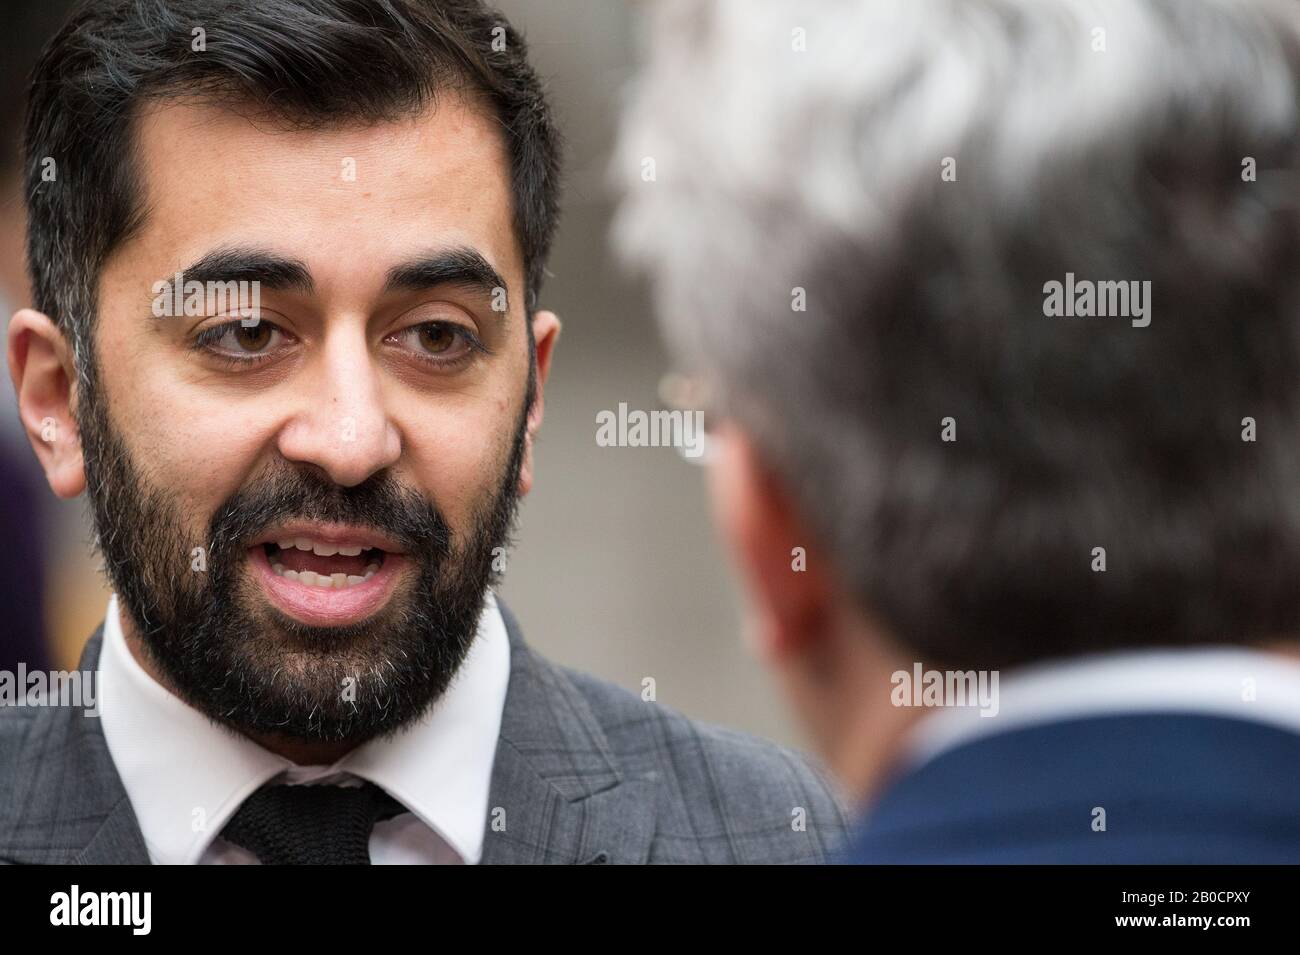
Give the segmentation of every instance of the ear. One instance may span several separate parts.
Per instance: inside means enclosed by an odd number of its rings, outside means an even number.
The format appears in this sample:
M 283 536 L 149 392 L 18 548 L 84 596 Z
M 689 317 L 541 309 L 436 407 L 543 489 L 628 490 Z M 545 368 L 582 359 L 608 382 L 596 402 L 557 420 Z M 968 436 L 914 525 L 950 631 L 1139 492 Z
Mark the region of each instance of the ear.
M 519 479 L 519 496 L 526 495 L 531 489 L 533 482 L 533 450 L 534 438 L 542 423 L 544 410 L 544 388 L 549 375 L 554 348 L 560 336 L 561 324 L 555 313 L 548 311 L 537 311 L 532 318 L 533 339 L 535 343 L 537 368 L 536 391 L 527 415 L 525 446 Z
M 833 575 L 785 485 L 763 462 L 751 440 L 732 423 L 724 423 L 710 435 L 709 483 L 714 512 L 721 532 L 738 565 L 754 612 L 756 650 L 771 664 L 808 652 L 827 634 L 835 611 Z
M 72 383 L 75 379 L 71 349 L 64 335 L 46 315 L 31 309 L 21 309 L 13 315 L 8 330 L 8 366 L 17 397 L 21 421 L 54 493 L 62 498 L 73 498 L 85 489 L 85 470 L 78 429 L 72 411 Z

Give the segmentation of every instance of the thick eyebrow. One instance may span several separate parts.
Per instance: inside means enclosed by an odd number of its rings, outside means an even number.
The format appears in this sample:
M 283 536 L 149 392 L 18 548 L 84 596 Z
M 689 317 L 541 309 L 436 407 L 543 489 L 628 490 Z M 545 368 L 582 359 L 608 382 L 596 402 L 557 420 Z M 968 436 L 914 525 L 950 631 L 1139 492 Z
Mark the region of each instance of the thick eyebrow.
M 315 290 L 310 271 L 304 263 L 264 249 L 236 247 L 226 247 L 209 252 L 183 270 L 184 282 L 258 281 L 263 288 L 282 291 L 297 291 L 310 294 Z M 497 288 L 506 289 L 506 282 L 481 253 L 469 246 L 457 246 L 428 253 L 391 268 L 387 275 L 384 292 L 421 291 L 445 285 L 463 286 L 491 297 Z
M 182 271 L 185 282 L 196 281 L 201 282 L 258 281 L 261 286 L 271 290 L 298 291 L 310 294 L 315 288 L 310 272 L 304 263 L 266 250 L 253 248 L 225 247 L 208 253 Z
M 385 291 L 420 291 L 444 285 L 462 286 L 488 296 L 493 295 L 496 289 L 506 289 L 506 282 L 481 253 L 471 247 L 459 246 L 436 251 L 393 267 L 388 273 Z

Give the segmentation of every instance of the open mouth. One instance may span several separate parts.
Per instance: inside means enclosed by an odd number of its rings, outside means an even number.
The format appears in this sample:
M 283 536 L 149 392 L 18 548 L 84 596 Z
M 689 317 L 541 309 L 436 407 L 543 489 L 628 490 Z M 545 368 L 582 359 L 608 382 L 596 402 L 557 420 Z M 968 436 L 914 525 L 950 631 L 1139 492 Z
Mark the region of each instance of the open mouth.
M 266 543 L 262 546 L 272 570 L 279 576 L 304 584 L 325 589 L 335 588 L 344 589 L 364 583 L 381 570 L 387 556 L 385 551 L 374 547 L 364 548 L 359 546 L 343 547 L 300 538 Z
M 304 624 L 319 626 L 340 626 L 360 623 L 381 610 L 396 594 L 409 559 L 397 543 L 376 532 L 339 525 L 302 525 L 282 529 L 249 547 L 250 568 L 265 597 L 283 613 Z

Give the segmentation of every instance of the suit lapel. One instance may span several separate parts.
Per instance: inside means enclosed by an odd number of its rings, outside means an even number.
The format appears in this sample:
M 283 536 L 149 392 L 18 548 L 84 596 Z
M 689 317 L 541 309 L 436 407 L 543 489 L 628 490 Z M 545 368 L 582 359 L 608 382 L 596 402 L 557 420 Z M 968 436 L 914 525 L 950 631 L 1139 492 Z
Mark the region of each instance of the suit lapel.
M 82 725 L 80 735 L 81 764 L 87 773 L 87 789 L 93 792 L 93 810 L 103 816 L 103 821 L 75 859 L 79 864 L 150 864 L 150 858 L 135 814 L 108 749 L 99 716 L 87 717 L 77 714 L 76 718 Z M 84 674 L 97 672 L 103 632 L 102 623 L 86 646 L 78 667 Z
M 32 840 L 5 849 L 6 860 L 21 863 L 54 864 L 63 863 L 148 864 L 150 860 L 139 826 L 106 745 L 99 715 L 87 715 L 83 707 L 53 706 L 41 709 L 20 762 L 28 774 L 29 786 L 22 794 L 21 830 L 35 834 Z M 78 666 L 84 682 L 97 681 L 96 672 L 102 638 L 102 625 L 87 643 Z
M 622 774 L 588 702 L 563 672 L 528 649 L 514 616 L 501 604 L 511 645 L 511 672 L 493 769 L 482 863 L 645 863 L 656 823 L 653 783 Z M 151 861 L 133 810 L 107 748 L 98 716 L 86 717 L 80 708 L 52 707 L 41 712 L 41 728 L 29 737 L 29 753 L 22 763 L 33 769 L 26 805 L 32 808 L 23 822 L 27 831 L 43 833 L 40 844 L 10 847 L 5 854 L 7 861 L 36 863 L 147 864 Z M 79 667 L 83 674 L 97 670 L 103 627 L 88 640 Z M 64 754 L 61 760 L 49 760 L 51 752 Z
M 511 670 L 491 785 L 482 863 L 645 863 L 655 828 L 655 804 L 652 783 L 623 776 L 588 702 L 563 672 L 531 651 L 524 642 L 517 622 L 505 606 L 500 604 L 511 646 Z
M 122 797 L 109 811 L 103 822 L 89 842 L 72 860 L 77 864 L 111 865 L 118 864 L 132 864 L 147 865 L 151 863 L 136 817 L 128 799 L 124 792 Z

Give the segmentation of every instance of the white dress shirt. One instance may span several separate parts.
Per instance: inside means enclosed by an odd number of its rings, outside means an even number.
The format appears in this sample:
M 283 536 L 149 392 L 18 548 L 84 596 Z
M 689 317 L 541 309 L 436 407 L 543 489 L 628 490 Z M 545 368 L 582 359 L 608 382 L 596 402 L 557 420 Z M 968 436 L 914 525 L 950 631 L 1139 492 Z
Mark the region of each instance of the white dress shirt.
M 915 767 L 959 745 L 994 734 L 1052 722 L 1099 716 L 1161 712 L 1209 715 L 1264 723 L 1300 734 L 1300 660 L 1235 645 L 1202 647 L 1119 651 L 1027 666 L 999 675 L 998 710 L 994 717 L 981 717 L 978 707 L 946 707 L 925 715 L 913 728 L 905 744 L 903 763 Z
M 97 704 L 107 746 L 139 822 L 150 858 L 155 864 L 256 864 L 254 855 L 218 835 L 242 802 L 268 781 L 357 785 L 365 779 L 381 787 L 411 811 L 375 825 L 369 846 L 373 864 L 475 864 L 481 859 L 491 777 L 510 671 L 510 644 L 495 598 L 489 593 L 472 648 L 448 690 L 422 718 L 389 739 L 371 739 L 329 766 L 301 766 L 212 721 L 183 702 L 148 675 L 128 649 L 121 626 L 116 594 L 109 600 L 97 676 Z

